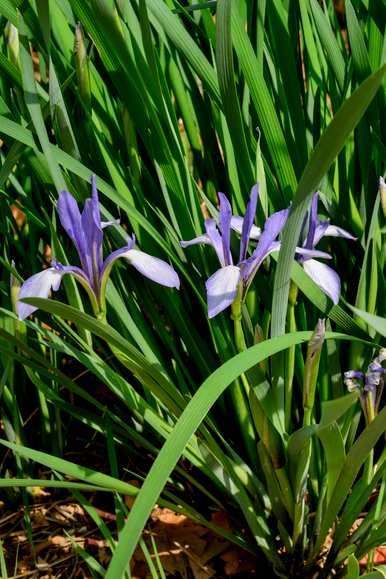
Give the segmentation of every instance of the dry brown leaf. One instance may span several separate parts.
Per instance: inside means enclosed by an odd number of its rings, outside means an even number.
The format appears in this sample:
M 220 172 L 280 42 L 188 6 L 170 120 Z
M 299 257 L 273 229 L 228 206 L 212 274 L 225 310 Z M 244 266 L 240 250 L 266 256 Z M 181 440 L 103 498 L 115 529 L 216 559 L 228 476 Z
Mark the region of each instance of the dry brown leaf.
M 206 563 L 212 559 L 225 551 L 229 546 L 229 542 L 222 538 L 215 536 L 211 535 L 208 539 L 207 545 L 204 551 L 201 555 L 201 559 L 202 563 Z
M 235 549 L 230 549 L 220 557 L 225 563 L 224 571 L 227 576 L 233 575 L 237 573 L 240 565 L 240 560 L 238 551 Z
M 382 564 L 386 564 L 386 545 L 375 548 L 374 559 L 373 557 L 374 564 L 378 565 Z M 366 566 L 368 561 L 368 555 L 365 555 L 359 562 L 361 566 Z
M 217 511 L 211 514 L 211 522 L 217 526 L 225 530 L 230 532 L 232 529 L 229 518 L 228 514 L 224 511 Z
M 131 496 L 127 495 L 124 497 L 124 501 L 129 510 L 131 510 L 134 504 L 136 496 Z M 134 479 L 133 480 L 129 480 L 128 483 L 138 488 L 140 488 L 140 483 L 138 480 Z
M 167 525 L 179 525 L 183 523 L 188 520 L 186 516 L 179 514 L 175 512 L 170 509 L 166 508 L 155 507 L 151 514 L 151 519 L 154 521 L 159 521 Z

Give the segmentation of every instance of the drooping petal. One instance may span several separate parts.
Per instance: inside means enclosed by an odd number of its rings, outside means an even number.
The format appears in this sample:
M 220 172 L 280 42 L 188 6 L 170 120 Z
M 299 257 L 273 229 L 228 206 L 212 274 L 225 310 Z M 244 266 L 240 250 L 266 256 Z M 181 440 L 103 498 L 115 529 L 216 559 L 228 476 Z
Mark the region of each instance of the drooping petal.
M 242 272 L 244 281 L 248 285 L 251 281 L 256 271 L 267 255 L 273 251 L 272 244 L 283 229 L 289 214 L 289 210 L 288 208 L 274 213 L 266 220 L 263 232 L 260 236 L 258 243 L 251 257 L 245 260 Z
M 316 245 L 314 238 L 315 236 L 315 231 L 318 224 L 317 212 L 318 198 L 318 192 L 315 192 L 313 195 L 310 212 L 309 225 L 305 246 L 306 248 L 311 249 Z
M 134 247 L 135 243 L 135 236 L 131 237 L 127 236 L 127 244 L 121 248 L 114 251 L 105 259 L 101 270 L 100 277 L 101 280 L 110 274 L 111 268 L 114 262 Z
M 337 226 L 330 224 L 329 220 L 324 221 L 320 221 L 315 230 L 314 241 L 314 246 L 324 237 L 340 237 L 352 240 L 356 240 L 357 238 L 347 231 Z
M 232 216 L 231 221 L 231 229 L 235 231 L 241 235 L 242 231 L 243 223 L 244 219 L 240 216 Z M 253 224 L 251 228 L 249 238 L 253 240 L 258 240 L 260 236 L 261 232 L 260 228 Z
M 249 201 L 246 210 L 243 222 L 240 245 L 240 255 L 239 260 L 240 262 L 244 260 L 246 256 L 248 244 L 250 237 L 251 230 L 253 225 L 254 218 L 256 213 L 257 201 L 259 193 L 259 187 L 257 183 L 252 189 Z
M 212 245 L 212 242 L 210 238 L 207 234 L 203 234 L 199 236 L 190 240 L 188 240 L 184 241 L 184 240 L 180 241 L 180 243 L 181 247 L 185 248 L 192 245 L 199 244 L 207 244 Z
M 166 287 L 173 287 L 179 289 L 180 283 L 179 277 L 173 268 L 166 262 L 161 259 L 151 256 L 146 253 L 136 249 L 127 249 L 115 257 L 123 257 L 143 275 L 148 278 Z M 105 272 L 105 267 L 103 269 Z
M 340 227 L 333 225 L 328 225 L 324 233 L 324 236 L 337 237 L 341 237 L 347 239 L 354 240 L 358 239 L 349 232 Z
M 297 247 L 295 251 L 296 254 L 301 256 L 300 257 L 297 261 L 303 262 L 308 259 L 314 258 L 331 259 L 332 257 L 331 255 L 325 252 L 313 249 L 307 249 L 303 247 Z
M 240 268 L 232 265 L 228 265 L 215 272 L 206 282 L 207 295 L 208 311 L 208 317 L 211 318 L 224 310 L 233 303 L 237 295 L 237 289 L 240 279 Z
M 85 239 L 81 216 L 78 205 L 74 197 L 67 191 L 62 191 L 59 196 L 57 206 L 60 220 L 63 227 L 73 242 L 76 248 L 83 268 L 86 264 L 84 261 L 85 251 Z
M 101 221 L 101 228 L 103 229 L 109 226 L 118 225 L 120 224 L 120 219 L 114 219 L 114 220 L 103 222 L 105 221 Z
M 313 259 L 311 259 L 304 262 L 303 265 L 304 269 L 314 282 L 330 297 L 334 304 L 338 304 L 340 295 L 340 279 L 338 274 L 330 267 Z
M 50 267 L 28 278 L 21 286 L 19 291 L 17 305 L 17 311 L 19 319 L 23 320 L 38 309 L 37 307 L 20 302 L 20 299 L 31 297 L 48 298 L 51 290 L 58 291 L 64 272 L 59 271 L 54 267 Z
M 230 250 L 230 228 L 231 224 L 232 212 L 231 206 L 228 199 L 221 191 L 218 195 L 220 201 L 219 214 L 219 223 L 220 227 L 225 265 L 232 265 L 232 258 Z

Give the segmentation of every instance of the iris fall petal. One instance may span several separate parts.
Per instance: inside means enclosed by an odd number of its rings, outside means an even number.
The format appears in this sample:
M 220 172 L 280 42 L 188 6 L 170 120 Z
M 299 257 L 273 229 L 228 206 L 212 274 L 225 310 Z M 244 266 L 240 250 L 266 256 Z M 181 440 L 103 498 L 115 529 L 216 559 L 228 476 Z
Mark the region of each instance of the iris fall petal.
M 303 262 L 304 269 L 314 282 L 330 297 L 334 304 L 338 304 L 340 295 L 340 279 L 337 273 L 331 268 L 325 264 L 312 259 Z
M 240 269 L 238 266 L 228 265 L 215 272 L 206 282 L 207 295 L 208 311 L 208 317 L 212 318 L 232 304 L 236 297 L 237 293 L 237 289 L 240 279 Z

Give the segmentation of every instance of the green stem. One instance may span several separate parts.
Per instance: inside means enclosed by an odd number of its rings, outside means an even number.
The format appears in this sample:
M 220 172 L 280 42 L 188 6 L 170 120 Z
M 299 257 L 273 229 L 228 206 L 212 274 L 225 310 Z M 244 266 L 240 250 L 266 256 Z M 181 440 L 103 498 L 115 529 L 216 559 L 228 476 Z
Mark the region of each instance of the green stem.
M 290 484 L 285 480 L 286 474 L 283 468 L 283 455 L 282 440 L 279 434 L 268 418 L 261 401 L 256 394 L 249 382 L 247 375 L 243 374 L 239 377 L 243 386 L 243 390 L 239 390 L 233 389 L 235 393 L 234 402 L 236 411 L 242 431 L 246 447 L 253 464 L 255 465 L 256 461 L 256 430 L 269 455 L 275 470 L 278 474 L 279 483 L 286 498 L 289 497 L 286 505 L 291 516 L 292 514 L 290 505 L 291 501 L 289 494 Z M 242 351 L 247 348 L 242 325 L 242 302 L 240 294 L 232 305 L 232 318 L 234 321 L 234 327 L 235 343 L 238 351 Z
M 235 342 L 238 353 L 239 352 L 245 351 L 247 347 L 242 326 L 242 305 L 241 298 L 242 297 L 238 296 L 232 305 L 232 314 L 231 316 L 234 322 L 234 330 Z
M 249 404 L 250 386 L 246 375 L 242 374 L 239 379 L 231 386 L 230 391 L 235 412 L 248 455 L 253 465 L 256 465 L 256 452 L 257 446 L 256 434 L 254 428 Z M 247 347 L 242 326 L 242 307 L 241 292 L 232 305 L 232 317 L 234 324 L 234 330 L 235 344 L 238 352 L 244 351 Z

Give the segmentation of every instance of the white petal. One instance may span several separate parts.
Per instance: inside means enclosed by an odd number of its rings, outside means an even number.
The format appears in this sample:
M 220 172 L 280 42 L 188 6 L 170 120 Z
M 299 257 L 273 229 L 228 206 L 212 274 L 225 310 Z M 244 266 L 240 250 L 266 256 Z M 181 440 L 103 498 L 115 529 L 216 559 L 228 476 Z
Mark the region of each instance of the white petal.
M 347 231 L 342 228 L 339 227 L 334 225 L 328 225 L 328 226 L 325 231 L 323 236 L 341 237 L 347 239 L 356 240 L 357 238 Z
M 231 221 L 231 228 L 235 231 L 241 235 L 242 231 L 243 221 L 243 217 L 239 216 L 232 216 Z M 260 239 L 259 238 L 261 233 L 261 229 L 255 225 L 252 225 L 251 231 L 249 237 L 249 239 L 256 240 Z
M 63 272 L 51 267 L 36 274 L 27 279 L 21 286 L 18 296 L 18 300 L 29 297 L 48 298 L 51 290 L 58 291 L 63 273 Z M 17 308 L 19 319 L 24 320 L 31 314 L 38 309 L 37 307 L 23 303 L 19 301 L 17 303 Z
M 120 225 L 120 219 L 114 219 L 114 220 L 103 222 L 101 222 L 101 228 L 103 229 L 109 226 L 118 225 Z
M 313 249 L 309 249 L 302 247 L 296 247 L 295 253 L 304 256 L 307 258 L 318 258 L 331 259 L 332 257 L 331 255 L 325 252 Z
M 340 291 L 340 278 L 336 272 L 328 266 L 313 259 L 309 259 L 302 264 L 307 273 L 320 288 L 330 297 L 334 304 L 339 303 Z
M 181 247 L 185 248 L 192 245 L 199 244 L 212 244 L 210 238 L 207 234 L 203 234 L 199 236 L 190 240 L 184 241 L 180 241 L 180 243 Z
M 232 304 L 236 297 L 237 293 L 237 287 L 240 280 L 240 267 L 229 265 L 215 272 L 206 282 L 207 295 L 208 311 L 208 317 L 212 318 Z
M 144 252 L 135 249 L 131 249 L 126 252 L 121 254 L 120 257 L 126 258 L 142 275 L 158 283 L 167 287 L 174 287 L 178 289 L 180 284 L 179 277 L 173 268 L 166 262 L 158 258 L 151 256 Z

